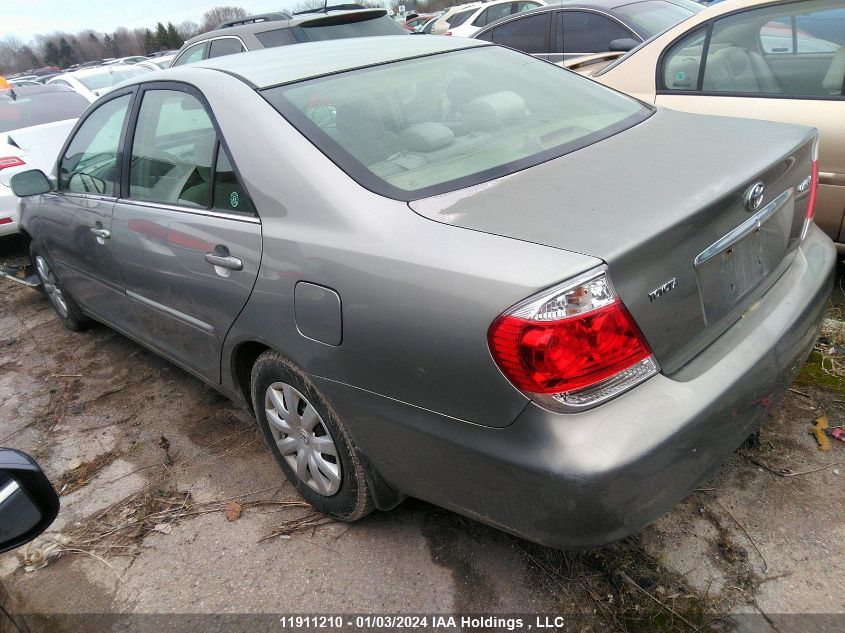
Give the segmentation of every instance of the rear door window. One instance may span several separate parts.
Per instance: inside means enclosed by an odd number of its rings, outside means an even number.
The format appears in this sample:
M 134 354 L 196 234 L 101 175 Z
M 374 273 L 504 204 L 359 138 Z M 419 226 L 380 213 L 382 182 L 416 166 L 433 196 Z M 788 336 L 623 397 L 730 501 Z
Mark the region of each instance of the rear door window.
M 210 43 L 208 57 L 213 58 L 242 52 L 245 50 L 240 40 L 235 38 L 228 37 L 226 38 L 212 40 Z
M 266 48 L 288 45 L 297 43 L 292 29 L 288 28 L 282 28 L 258 33 L 254 34 L 262 45 Z
M 562 18 L 563 53 L 596 53 L 609 51 L 612 40 L 630 38 L 635 37 L 633 33 L 614 20 L 599 14 L 585 11 L 563 11 L 559 13 Z
M 495 43 L 528 53 L 540 54 L 549 52 L 549 28 L 551 12 L 543 12 L 543 13 L 531 15 L 520 18 L 513 19 L 500 26 L 493 28 L 491 38 L 484 38 Z

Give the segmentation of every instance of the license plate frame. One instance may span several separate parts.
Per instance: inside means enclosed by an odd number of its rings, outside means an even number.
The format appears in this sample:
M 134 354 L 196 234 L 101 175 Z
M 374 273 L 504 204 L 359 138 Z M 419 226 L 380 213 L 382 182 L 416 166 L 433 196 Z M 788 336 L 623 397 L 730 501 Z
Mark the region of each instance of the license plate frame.
M 787 254 L 791 237 L 794 211 L 794 197 L 791 189 L 784 192 L 747 220 L 703 251 L 693 261 L 706 325 L 714 323 L 730 313 L 774 271 Z

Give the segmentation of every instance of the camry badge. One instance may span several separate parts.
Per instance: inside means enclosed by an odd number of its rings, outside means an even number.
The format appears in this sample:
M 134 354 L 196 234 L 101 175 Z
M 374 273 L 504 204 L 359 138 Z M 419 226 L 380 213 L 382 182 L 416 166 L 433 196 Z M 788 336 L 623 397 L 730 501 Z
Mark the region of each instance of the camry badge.
M 748 211 L 754 211 L 758 209 L 763 201 L 764 193 L 764 186 L 762 182 L 757 182 L 751 187 L 750 187 L 745 196 L 745 204 Z
M 663 284 L 657 288 L 648 293 L 649 298 L 650 302 L 653 302 L 672 290 L 677 287 L 677 278 L 672 278 L 672 279 Z

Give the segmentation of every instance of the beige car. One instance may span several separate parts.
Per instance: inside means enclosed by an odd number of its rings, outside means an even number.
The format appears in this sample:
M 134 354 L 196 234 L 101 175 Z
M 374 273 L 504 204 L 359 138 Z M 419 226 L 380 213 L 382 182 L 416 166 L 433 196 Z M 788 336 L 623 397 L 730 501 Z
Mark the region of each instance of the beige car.
M 652 39 L 612 63 L 607 54 L 565 63 L 569 68 L 645 101 L 683 111 L 779 121 L 815 126 L 820 132 L 819 161 L 819 186 L 815 220 L 839 245 L 840 251 L 845 250 L 845 94 L 845 0 L 731 0 L 711 6 Z

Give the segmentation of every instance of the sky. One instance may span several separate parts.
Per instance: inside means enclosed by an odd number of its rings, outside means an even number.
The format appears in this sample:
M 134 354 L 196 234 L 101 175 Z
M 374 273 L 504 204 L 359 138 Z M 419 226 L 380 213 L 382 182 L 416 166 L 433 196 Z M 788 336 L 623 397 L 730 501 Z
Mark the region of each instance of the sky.
M 241 6 L 249 13 L 263 13 L 280 10 L 298 4 L 298 0 L 24 0 L 0 0 L 0 39 L 9 34 L 13 34 L 26 43 L 35 35 L 61 31 L 73 33 L 89 28 L 99 32 L 111 32 L 122 25 L 128 28 L 145 27 L 154 27 L 157 21 L 178 23 L 188 20 L 198 22 L 205 11 L 216 6 Z

